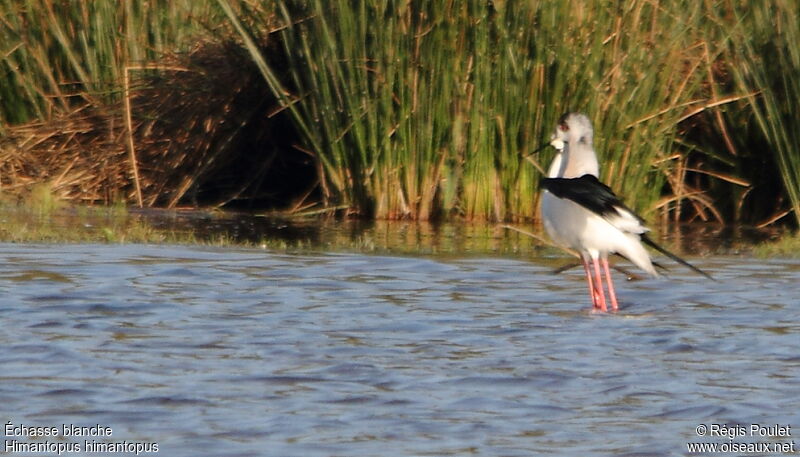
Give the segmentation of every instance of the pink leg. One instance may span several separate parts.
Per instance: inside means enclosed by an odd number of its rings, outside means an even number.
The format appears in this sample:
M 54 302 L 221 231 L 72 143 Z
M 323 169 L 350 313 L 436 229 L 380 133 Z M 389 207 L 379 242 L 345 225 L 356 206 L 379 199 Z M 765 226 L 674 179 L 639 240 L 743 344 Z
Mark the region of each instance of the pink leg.
M 618 304 L 616 295 L 611 274 L 610 272 L 609 265 L 607 258 L 603 256 L 602 263 L 608 288 L 608 292 L 612 307 L 613 312 L 618 310 Z
M 601 271 L 598 259 L 594 257 L 593 263 L 595 275 L 596 293 L 599 293 L 599 307 L 595 306 L 601 311 L 606 312 L 607 308 L 603 289 Z
M 591 299 L 592 299 L 593 308 L 599 308 L 599 299 L 597 291 L 594 286 L 592 276 L 590 269 L 589 264 L 586 258 L 581 257 L 585 272 L 589 289 Z

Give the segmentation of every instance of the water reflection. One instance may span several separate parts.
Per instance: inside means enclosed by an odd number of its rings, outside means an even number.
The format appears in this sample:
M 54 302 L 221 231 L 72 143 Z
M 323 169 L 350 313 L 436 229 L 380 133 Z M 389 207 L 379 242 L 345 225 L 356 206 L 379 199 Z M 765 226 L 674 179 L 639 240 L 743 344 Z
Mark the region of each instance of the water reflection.
M 146 210 L 132 212 L 132 216 L 139 217 L 160 229 L 176 229 L 196 233 L 200 239 L 212 240 L 221 235 L 229 237 L 234 241 L 252 244 L 283 242 L 290 245 L 322 249 L 340 249 L 372 252 L 433 254 L 526 256 L 542 252 L 555 252 L 548 244 L 529 236 L 526 232 L 543 237 L 541 229 L 537 224 L 445 223 L 433 223 L 406 221 L 374 221 L 298 218 L 291 219 L 255 216 L 251 214 L 186 212 L 169 212 Z M 758 229 L 736 226 L 723 226 L 711 224 L 677 224 L 661 230 L 659 239 L 677 252 L 701 255 L 720 254 L 735 254 L 747 250 L 754 244 L 774 237 L 781 232 L 777 229 Z
M 448 223 L 424 223 L 404 221 L 370 221 L 311 218 L 289 218 L 222 212 L 115 209 L 66 208 L 44 214 L 18 209 L 6 208 L 0 212 L 0 219 L 6 239 L 14 241 L 47 240 L 62 242 L 166 242 L 218 244 L 244 244 L 280 249 L 291 249 L 380 253 L 399 253 L 420 255 L 495 256 L 526 258 L 533 256 L 562 256 L 563 252 L 550 246 L 540 227 L 534 224 Z M 775 237 L 781 233 L 778 229 L 755 229 L 743 227 L 726 227 L 710 224 L 673 225 L 654 235 L 662 244 L 683 255 L 735 254 L 749 251 L 753 244 Z

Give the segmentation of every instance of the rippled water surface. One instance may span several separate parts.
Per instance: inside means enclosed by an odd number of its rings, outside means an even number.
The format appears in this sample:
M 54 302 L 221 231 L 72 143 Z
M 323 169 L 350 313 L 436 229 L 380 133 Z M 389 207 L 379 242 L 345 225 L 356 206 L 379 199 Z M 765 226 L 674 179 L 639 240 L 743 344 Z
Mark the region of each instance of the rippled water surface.
M 5 245 L 0 245 L 0 344 L 0 419 L 16 424 L 49 426 L 98 424 L 113 428 L 113 436 L 94 441 L 158 443 L 160 456 L 231 456 L 592 455 L 686 455 L 686 442 L 703 441 L 694 431 L 698 424 L 791 424 L 800 435 L 800 261 L 715 257 L 695 261 L 718 279 L 715 283 L 675 268 L 670 278 L 617 283 L 623 309 L 615 315 L 591 314 L 580 268 L 554 277 L 549 261 L 498 258 L 440 259 L 339 254 L 287 254 L 255 249 L 120 245 Z

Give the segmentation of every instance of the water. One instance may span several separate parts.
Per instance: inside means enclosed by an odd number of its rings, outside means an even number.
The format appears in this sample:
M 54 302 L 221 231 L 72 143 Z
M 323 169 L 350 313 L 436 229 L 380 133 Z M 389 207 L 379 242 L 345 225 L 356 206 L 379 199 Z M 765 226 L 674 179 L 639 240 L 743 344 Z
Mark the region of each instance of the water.
M 112 437 L 50 438 L 51 443 L 79 443 L 86 454 L 85 442 L 158 444 L 160 456 L 370 456 L 687 455 L 686 442 L 730 442 L 724 437 L 697 437 L 697 425 L 794 425 L 789 438 L 742 437 L 741 442 L 800 442 L 800 338 L 800 261 L 717 256 L 696 262 L 719 279 L 715 283 L 674 267 L 671 279 L 617 280 L 623 310 L 614 315 L 592 314 L 580 268 L 553 277 L 551 263 L 535 258 L 434 258 L 311 253 L 293 255 L 257 249 L 119 245 L 0 245 L 0 413 L 0 420 L 14 425 L 111 427 Z M 43 442 L 46 438 L 4 437 L 6 441 Z M 15 452 L 8 455 L 57 455 Z

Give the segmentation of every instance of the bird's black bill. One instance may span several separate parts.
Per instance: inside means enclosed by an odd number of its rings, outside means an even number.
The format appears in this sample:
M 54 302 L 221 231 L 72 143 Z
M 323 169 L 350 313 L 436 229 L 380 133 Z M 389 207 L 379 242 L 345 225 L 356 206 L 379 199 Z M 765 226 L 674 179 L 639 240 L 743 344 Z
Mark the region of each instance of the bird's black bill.
M 522 157 L 527 160 L 531 160 L 532 161 L 531 157 L 539 153 L 549 146 L 551 145 L 548 143 L 544 143 L 546 144 L 543 144 L 539 147 L 531 152 L 523 155 Z M 536 165 L 535 161 L 533 163 Z
M 550 143 L 545 143 L 530 153 L 529 155 L 534 155 L 539 153 L 545 149 L 549 146 L 550 146 Z

